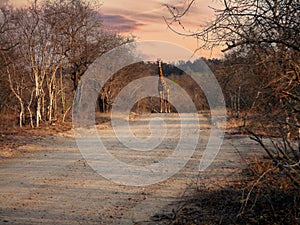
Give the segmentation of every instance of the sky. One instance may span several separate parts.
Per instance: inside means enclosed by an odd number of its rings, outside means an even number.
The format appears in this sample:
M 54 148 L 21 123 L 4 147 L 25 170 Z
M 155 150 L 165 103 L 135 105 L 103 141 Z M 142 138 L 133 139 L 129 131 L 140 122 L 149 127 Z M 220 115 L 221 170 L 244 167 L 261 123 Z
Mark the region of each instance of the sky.
M 193 51 L 199 46 L 197 40 L 191 37 L 184 37 L 174 33 L 167 26 L 163 18 L 164 17 L 168 18 L 170 15 L 167 9 L 163 4 L 168 4 L 183 7 L 189 0 L 100 0 L 101 5 L 100 10 L 104 24 L 107 27 L 122 34 L 135 36 L 138 41 L 150 40 L 165 41 L 178 45 Z M 218 0 L 197 0 L 183 22 L 185 27 L 193 30 L 197 30 L 199 26 L 206 23 L 214 18 L 214 11 L 208 7 L 218 8 Z M 219 47 L 213 50 L 201 50 L 196 53 L 199 57 L 214 58 L 223 57 Z M 10 3 L 16 6 L 25 6 L 28 0 L 10 0 Z

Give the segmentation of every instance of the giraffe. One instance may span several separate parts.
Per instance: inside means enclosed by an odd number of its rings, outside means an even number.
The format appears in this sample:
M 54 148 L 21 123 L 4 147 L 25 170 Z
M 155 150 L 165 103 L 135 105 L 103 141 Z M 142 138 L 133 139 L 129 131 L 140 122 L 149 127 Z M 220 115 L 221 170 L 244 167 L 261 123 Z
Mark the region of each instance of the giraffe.
M 158 86 L 158 90 L 160 98 L 160 113 L 162 113 L 164 109 L 165 113 L 170 113 L 170 101 L 169 103 L 170 97 L 170 91 L 167 83 L 164 78 L 162 70 L 162 63 L 161 59 L 158 59 L 157 61 L 158 65 L 159 75 Z

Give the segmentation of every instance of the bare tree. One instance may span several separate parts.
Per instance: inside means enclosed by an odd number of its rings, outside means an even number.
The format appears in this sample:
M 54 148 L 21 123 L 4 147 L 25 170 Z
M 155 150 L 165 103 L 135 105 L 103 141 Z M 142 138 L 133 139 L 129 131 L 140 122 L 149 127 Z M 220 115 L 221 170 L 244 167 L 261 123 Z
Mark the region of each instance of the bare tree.
M 94 10 L 99 6 L 92 1 L 70 0 L 53 0 L 51 1 L 45 1 L 44 6 L 45 16 L 48 22 L 55 25 L 56 34 L 63 38 L 63 54 L 66 59 L 67 63 L 65 66 L 70 74 L 74 84 L 74 89 L 76 89 L 81 76 L 82 76 L 90 64 L 98 57 L 109 50 L 122 44 L 131 41 L 133 39 L 118 35 L 114 32 L 110 32 L 104 29 L 102 23 L 101 16 L 98 11 Z
M 73 92 L 69 90 L 68 94 L 65 88 L 70 86 L 71 80 L 75 90 L 81 77 L 91 63 L 99 56 L 109 50 L 117 46 L 132 40 L 132 39 L 118 35 L 104 30 L 99 12 L 97 12 L 93 1 L 69 0 L 53 0 L 39 2 L 35 1 L 27 8 L 18 9 L 8 8 L 3 9 L 4 15 L 3 25 L 0 28 L 0 44 L 2 56 L 6 61 L 3 72 L 8 80 L 11 91 L 19 102 L 20 108 L 20 124 L 24 124 L 24 108 L 28 109 L 30 118 L 35 118 L 35 126 L 39 127 L 41 122 L 46 122 L 51 123 L 57 119 L 58 111 L 58 107 L 62 108 L 61 114 L 64 119 L 71 106 L 69 102 L 72 102 Z M 26 94 L 21 94 L 21 88 L 27 85 Z
M 187 13 L 195 4 L 196 0 L 188 1 L 187 6 L 181 9 L 170 5 L 165 5 L 169 11 L 172 17 L 164 19 L 171 30 L 181 35 L 194 37 L 204 42 L 202 47 L 213 47 L 221 45 L 227 46 L 222 50 L 225 51 L 241 46 L 255 46 L 263 44 L 267 44 L 273 46 L 280 44 L 290 49 L 300 50 L 299 32 L 300 34 L 299 2 L 291 0 L 255 0 L 251 1 L 243 0 L 227 0 L 219 1 L 224 7 L 220 9 L 211 8 L 215 11 L 216 18 L 211 22 L 200 27 L 206 27 L 199 31 L 190 31 L 182 21 L 183 17 L 188 16 Z M 173 25 L 180 24 L 179 28 Z
M 16 20 L 14 16 L 11 12 L 13 9 L 7 6 L 2 8 L 1 9 L 2 16 L 1 21 L 0 36 L 1 70 L 1 80 L 2 92 L 8 85 L 10 91 L 13 95 L 17 99 L 19 107 L 19 126 L 22 127 L 26 122 L 26 111 L 28 110 L 30 121 L 31 126 L 33 126 L 32 114 L 30 109 L 32 104 L 33 98 L 32 86 L 28 80 L 29 74 L 25 67 L 24 68 L 24 63 L 20 56 L 17 52 L 15 48 L 19 46 L 18 35 L 18 30 L 15 25 Z M 10 94 L 8 93 L 5 98 L 6 100 L 13 104 L 16 103 L 9 98 Z M 9 105 L 4 101 L 3 107 Z M 10 105 L 11 109 L 15 109 L 13 105 Z M 30 98 L 26 98 L 27 95 Z
M 229 67 L 223 71 L 223 80 L 232 91 L 226 93 L 232 96 L 231 100 L 232 106 L 238 112 L 240 108 L 241 100 L 245 99 L 248 104 L 248 108 L 252 113 L 261 116 L 255 117 L 255 132 L 249 130 L 255 140 L 262 145 L 277 167 L 288 175 L 296 186 L 300 187 L 299 165 L 300 151 L 300 70 L 300 15 L 299 11 L 300 7 L 299 1 L 289 0 L 227 0 L 219 1 L 223 6 L 219 9 L 212 9 L 217 17 L 200 30 L 192 31 L 183 23 L 183 18 L 188 16 L 188 12 L 195 6 L 196 0 L 186 1 L 186 7 L 180 8 L 169 5 L 165 5 L 170 13 L 170 18 L 165 18 L 168 27 L 176 33 L 180 35 L 194 37 L 202 43 L 201 48 L 205 47 L 212 48 L 216 46 L 223 46 L 223 52 L 227 53 L 225 60 Z M 258 130 L 257 123 L 265 129 L 265 133 L 271 136 L 276 136 L 282 138 L 272 140 L 273 146 L 265 145 L 262 138 L 257 134 Z M 235 78 L 228 79 L 228 72 L 234 74 Z M 242 98 L 246 93 L 251 97 L 250 99 Z M 247 82 L 243 84 L 243 78 L 247 76 Z M 238 57 L 233 62 L 235 53 Z

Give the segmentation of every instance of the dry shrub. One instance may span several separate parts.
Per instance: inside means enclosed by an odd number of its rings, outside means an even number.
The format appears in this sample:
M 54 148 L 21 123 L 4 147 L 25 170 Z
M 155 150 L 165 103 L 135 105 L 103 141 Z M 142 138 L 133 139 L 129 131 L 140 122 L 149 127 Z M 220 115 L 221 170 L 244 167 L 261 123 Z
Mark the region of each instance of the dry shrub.
M 291 179 L 276 166 L 272 160 L 268 158 L 256 159 L 252 161 L 244 172 L 247 178 L 243 182 L 243 195 L 241 203 L 241 208 L 237 218 L 240 221 L 253 224 L 298 224 L 300 221 L 300 192 L 291 181 Z
M 157 214 L 154 218 L 157 224 L 214 224 L 295 224 L 299 224 L 300 220 L 300 193 L 290 181 L 290 179 L 279 170 L 270 159 L 260 159 L 254 158 L 248 165 L 247 169 L 243 170 L 242 174 L 244 178 L 241 180 L 236 180 L 232 182 L 225 187 L 221 187 L 213 190 L 207 187 L 203 186 L 192 195 L 186 198 L 178 204 L 178 208 L 169 214 Z

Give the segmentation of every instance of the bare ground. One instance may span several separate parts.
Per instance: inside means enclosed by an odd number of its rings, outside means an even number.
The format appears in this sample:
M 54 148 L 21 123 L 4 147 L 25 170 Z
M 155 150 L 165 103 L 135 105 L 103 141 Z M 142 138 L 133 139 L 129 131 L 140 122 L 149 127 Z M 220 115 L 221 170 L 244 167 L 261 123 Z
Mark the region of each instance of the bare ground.
M 157 224 L 160 220 L 159 215 L 172 216 L 172 211 L 176 210 L 182 197 L 191 194 L 193 189 L 203 186 L 210 189 L 217 189 L 239 178 L 240 172 L 245 166 L 244 159 L 254 155 L 263 154 L 258 145 L 245 136 L 234 136 L 226 135 L 221 150 L 211 166 L 203 172 L 199 173 L 197 169 L 210 132 L 210 126 L 206 117 L 200 113 L 200 139 L 194 155 L 184 168 L 170 178 L 160 183 L 142 187 L 136 187 L 117 184 L 104 178 L 93 170 L 83 158 L 76 144 L 72 130 L 34 140 L 30 143 L 9 150 L 9 152 L 16 152 L 13 157 L 2 159 L 0 163 L 0 223 L 15 224 L 124 224 Z M 147 163 L 154 163 L 172 152 L 178 142 L 179 135 L 170 132 L 154 152 L 131 154 L 113 135 L 113 131 L 109 122 L 97 126 L 103 142 L 113 155 L 124 162 L 140 165 Z M 146 116 L 133 118 L 130 120 L 132 130 L 138 135 L 146 135 L 149 130 L 148 125 L 149 118 Z M 179 118 L 172 113 L 162 116 L 167 120 L 166 127 L 171 128 L 180 124 Z

